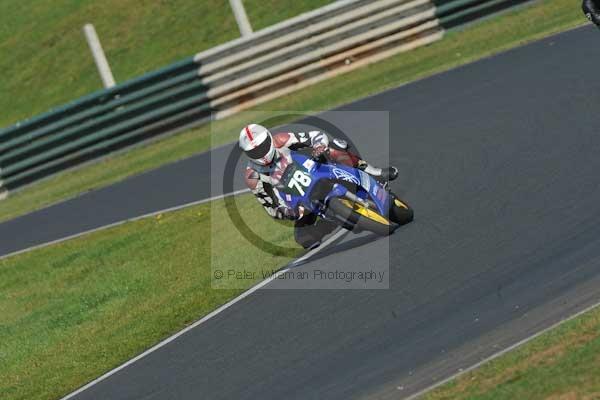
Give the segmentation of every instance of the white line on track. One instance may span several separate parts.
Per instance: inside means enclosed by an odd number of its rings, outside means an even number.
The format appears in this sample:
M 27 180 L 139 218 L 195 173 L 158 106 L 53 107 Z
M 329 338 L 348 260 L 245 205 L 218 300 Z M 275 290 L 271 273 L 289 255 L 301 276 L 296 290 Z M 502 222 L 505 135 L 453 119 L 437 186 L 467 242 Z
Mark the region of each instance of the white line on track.
M 118 226 L 128 222 L 136 221 L 142 219 L 158 215 L 164 213 L 175 211 L 197 205 L 231 196 L 242 194 L 251 191 L 248 189 L 243 189 L 229 193 L 220 195 L 184 204 L 134 217 L 128 219 L 105 225 L 65 237 L 33 246 L 27 248 L 3 255 L 0 255 L 0 260 L 10 257 L 33 250 L 56 244 L 76 238 L 102 230 Z
M 141 359 L 175 340 L 186 333 L 214 317 L 270 283 L 282 275 L 301 262 L 305 261 L 334 242 L 348 232 L 344 229 L 340 229 L 318 247 L 308 252 L 301 257 L 295 260 L 268 278 L 262 281 L 228 302 L 187 327 L 164 340 L 137 356 L 78 389 L 62 398 L 61 400 L 67 400 L 72 398 Z M 232 195 L 244 191 L 239 191 L 230 194 Z M 210 201 L 209 198 L 200 202 Z M 212 200 L 220 198 L 217 195 L 217 197 Z M 193 204 L 199 204 L 199 201 Z M 185 207 L 181 205 L 179 208 Z
M 456 373 L 422 390 L 406 398 L 405 400 L 414 400 L 428 392 L 437 388 L 452 380 L 477 368 L 523 345 L 562 324 L 578 317 L 600 306 L 600 302 L 599 302 L 587 307 L 582 310 L 551 325 L 515 343 L 475 364 Z
M 295 260 L 274 274 L 208 314 L 199 320 L 169 337 L 142 353 L 85 385 L 59 400 L 69 400 L 86 390 L 103 381 L 148 355 L 172 342 L 181 336 L 204 323 L 267 285 L 296 266 L 305 261 L 326 248 L 347 233 L 348 231 L 344 229 L 339 229 L 318 247 L 308 252 L 301 257 Z M 566 318 L 564 318 L 548 327 L 529 336 L 515 343 L 477 363 L 438 382 L 408 397 L 404 400 L 414 400 L 426 393 L 456 378 L 477 368 L 486 363 L 491 361 L 553 329 L 560 325 L 600 306 L 600 301 Z M 193 204 L 197 204 L 211 200 L 207 199 Z M 225 196 L 225 195 L 212 198 L 217 199 Z M 174 209 L 186 207 L 184 205 Z

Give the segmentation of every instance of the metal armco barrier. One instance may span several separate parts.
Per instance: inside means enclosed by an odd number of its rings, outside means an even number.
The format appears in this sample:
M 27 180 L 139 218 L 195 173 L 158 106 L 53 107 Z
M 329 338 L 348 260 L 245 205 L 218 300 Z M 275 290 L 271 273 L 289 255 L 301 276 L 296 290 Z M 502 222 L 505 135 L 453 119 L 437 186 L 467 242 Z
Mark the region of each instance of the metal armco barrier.
M 33 182 L 54 173 L 169 132 L 206 122 L 212 118 L 219 119 L 331 77 L 435 41 L 443 37 L 444 30 L 527 0 L 342 0 L 206 51 L 157 71 L 84 97 L 43 114 L 0 130 L 0 199 L 10 190 Z

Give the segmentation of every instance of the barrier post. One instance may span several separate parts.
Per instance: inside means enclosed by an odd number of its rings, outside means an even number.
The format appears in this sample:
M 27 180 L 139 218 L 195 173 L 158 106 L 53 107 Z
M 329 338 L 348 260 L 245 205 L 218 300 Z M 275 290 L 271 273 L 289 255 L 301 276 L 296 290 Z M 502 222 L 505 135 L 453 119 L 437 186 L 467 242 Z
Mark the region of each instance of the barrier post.
M 115 81 L 111 70 L 102 47 L 95 29 L 93 25 L 88 23 L 83 28 L 84 33 L 89 47 L 92 53 L 96 65 L 102 81 L 105 88 L 109 88 L 115 86 Z
M 234 13 L 235 18 L 239 28 L 240 32 L 243 37 L 250 36 L 253 32 L 252 28 L 245 10 L 242 0 L 230 0 L 230 4 Z

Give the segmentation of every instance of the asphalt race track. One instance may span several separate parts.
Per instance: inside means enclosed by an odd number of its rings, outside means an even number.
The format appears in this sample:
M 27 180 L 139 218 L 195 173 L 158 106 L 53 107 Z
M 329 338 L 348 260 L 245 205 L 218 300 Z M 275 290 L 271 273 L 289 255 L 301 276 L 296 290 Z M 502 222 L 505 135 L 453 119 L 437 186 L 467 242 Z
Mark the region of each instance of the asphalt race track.
M 335 269 L 339 266 L 390 256 L 390 290 L 261 290 L 160 349 L 78 395 L 76 399 L 297 399 L 402 398 L 414 393 L 599 300 L 600 296 L 600 140 L 599 128 L 600 80 L 600 34 L 590 26 L 551 37 L 536 43 L 348 105 L 343 110 L 390 110 L 390 161 L 403 169 L 395 188 L 416 210 L 416 222 L 396 232 L 389 240 L 372 241 L 350 236 L 301 268 Z M 211 164 L 204 154 L 33 214 L 0 225 L 1 249 L 4 253 L 67 233 L 200 198 L 203 194 L 197 172 Z M 347 121 L 356 130 L 349 136 L 364 137 L 376 143 L 366 121 Z M 30 231 L 44 223 L 41 234 Z

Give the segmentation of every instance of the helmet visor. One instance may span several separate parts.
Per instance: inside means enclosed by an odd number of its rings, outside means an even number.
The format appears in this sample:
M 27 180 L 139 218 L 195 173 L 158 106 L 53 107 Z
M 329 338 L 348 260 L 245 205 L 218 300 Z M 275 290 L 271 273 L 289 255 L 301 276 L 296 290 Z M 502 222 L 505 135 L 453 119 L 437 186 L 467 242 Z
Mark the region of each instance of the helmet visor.
M 269 152 L 271 148 L 271 138 L 268 134 L 265 140 L 255 148 L 250 150 L 247 150 L 246 153 L 249 158 L 257 160 L 262 158 L 266 156 Z

